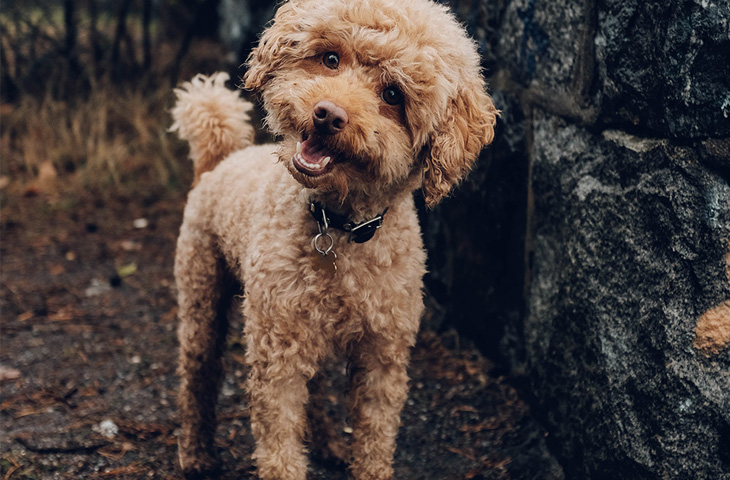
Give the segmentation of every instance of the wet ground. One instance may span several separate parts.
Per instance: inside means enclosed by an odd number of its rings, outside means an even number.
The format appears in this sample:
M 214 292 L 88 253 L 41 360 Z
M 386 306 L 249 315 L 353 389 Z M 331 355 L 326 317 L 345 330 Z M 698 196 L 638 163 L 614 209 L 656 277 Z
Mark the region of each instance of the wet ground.
M 0 479 L 180 479 L 176 456 L 176 309 L 172 268 L 175 243 L 185 195 L 173 193 L 137 198 L 54 200 L 27 192 L 25 196 L 3 193 L 0 256 Z M 545 446 L 545 434 L 508 380 L 498 375 L 492 363 L 473 349 L 463 348 L 454 332 L 439 334 L 424 330 L 412 355 L 410 396 L 402 416 L 395 463 L 396 479 L 558 479 L 564 476 Z M 226 357 L 227 375 L 221 392 L 217 444 L 223 465 L 222 479 L 254 478 L 250 456 L 253 446 L 242 385 L 245 374 L 240 319 L 233 321 Z M 347 479 L 344 463 L 349 434 L 343 406 L 344 365 L 330 364 L 313 393 L 312 408 L 327 413 L 319 431 L 328 433 L 311 437 L 311 479 Z

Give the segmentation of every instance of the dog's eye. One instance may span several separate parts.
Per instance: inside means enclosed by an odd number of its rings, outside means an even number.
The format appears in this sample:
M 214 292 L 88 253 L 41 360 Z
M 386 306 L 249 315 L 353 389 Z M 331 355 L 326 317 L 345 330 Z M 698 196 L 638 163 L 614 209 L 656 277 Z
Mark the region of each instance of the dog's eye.
M 393 86 L 389 86 L 383 90 L 381 96 L 384 101 L 390 105 L 400 105 L 403 101 L 403 95 L 401 91 L 397 87 Z
M 325 66 L 333 70 L 338 68 L 340 59 L 337 53 L 333 52 L 329 52 L 324 54 L 323 58 L 323 62 Z

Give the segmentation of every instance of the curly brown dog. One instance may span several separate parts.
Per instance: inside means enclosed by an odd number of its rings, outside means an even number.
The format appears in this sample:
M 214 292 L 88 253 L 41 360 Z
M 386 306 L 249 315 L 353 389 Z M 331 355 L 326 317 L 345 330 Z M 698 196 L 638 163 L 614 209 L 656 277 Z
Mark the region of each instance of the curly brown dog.
M 199 76 L 179 89 L 173 128 L 190 143 L 197 185 L 190 192 L 177 247 L 175 273 L 179 297 L 180 373 L 182 380 L 179 402 L 182 427 L 178 453 L 185 474 L 201 474 L 214 468 L 215 403 L 221 378 L 221 354 L 224 346 L 225 276 L 233 273 L 244 286 L 243 314 L 252 431 L 256 441 L 254 457 L 261 480 L 305 480 L 308 461 L 303 443 L 306 427 L 307 383 L 328 356 L 344 354 L 353 368 L 349 408 L 353 431 L 351 473 L 356 480 L 390 479 L 401 408 L 407 398 L 407 365 L 423 309 L 422 284 L 426 261 L 412 193 L 421 188 L 429 208 L 439 202 L 469 170 L 483 146 L 491 142 L 497 111 L 486 92 L 476 47 L 448 9 L 429 0 L 297 0 L 283 4 L 248 60 L 245 87 L 261 96 L 269 128 L 283 139 L 278 145 L 251 146 L 253 133 L 245 111 L 251 106 L 223 86 L 227 75 Z

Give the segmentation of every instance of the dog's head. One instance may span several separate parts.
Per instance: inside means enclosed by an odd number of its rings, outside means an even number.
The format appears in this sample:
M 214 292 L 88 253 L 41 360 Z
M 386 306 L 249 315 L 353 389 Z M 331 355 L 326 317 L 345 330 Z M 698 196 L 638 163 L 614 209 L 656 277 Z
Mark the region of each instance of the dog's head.
M 248 59 L 244 86 L 260 94 L 267 114 L 267 122 L 272 131 L 284 137 L 280 156 L 296 179 L 306 187 L 339 192 L 342 200 L 353 189 L 374 195 L 383 186 L 403 185 L 422 186 L 428 207 L 436 205 L 469 170 L 483 146 L 491 142 L 497 111 L 486 92 L 475 45 L 447 9 L 429 0 L 292 0 L 279 8 L 273 21 Z

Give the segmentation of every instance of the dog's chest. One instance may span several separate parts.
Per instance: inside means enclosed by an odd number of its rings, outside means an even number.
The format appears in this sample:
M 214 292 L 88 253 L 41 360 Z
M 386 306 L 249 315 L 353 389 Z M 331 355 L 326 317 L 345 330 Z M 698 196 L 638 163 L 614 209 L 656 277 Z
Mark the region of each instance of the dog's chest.
M 420 305 L 421 279 L 425 269 L 423 252 L 418 231 L 400 231 L 396 237 L 392 232 L 380 231 L 367 243 L 359 244 L 349 241 L 346 234 L 334 230 L 331 234 L 332 240 L 316 244 L 317 226 L 310 218 L 287 225 L 278 224 L 276 230 L 260 228 L 257 235 L 253 235 L 240 262 L 247 301 L 256 305 L 256 310 L 269 315 L 272 321 L 289 321 L 293 318 L 307 324 L 326 335 L 356 336 L 376 322 L 383 323 L 403 308 L 400 304 Z M 327 252 L 326 259 L 316 247 Z

